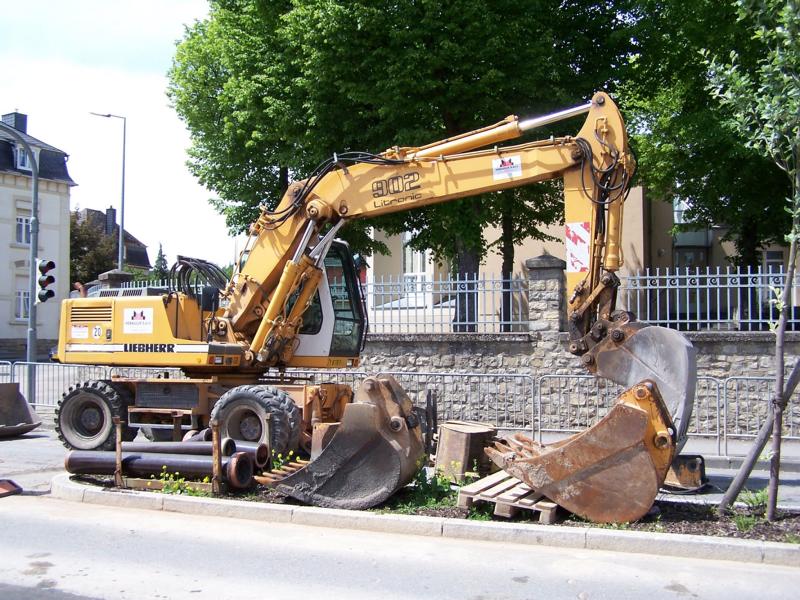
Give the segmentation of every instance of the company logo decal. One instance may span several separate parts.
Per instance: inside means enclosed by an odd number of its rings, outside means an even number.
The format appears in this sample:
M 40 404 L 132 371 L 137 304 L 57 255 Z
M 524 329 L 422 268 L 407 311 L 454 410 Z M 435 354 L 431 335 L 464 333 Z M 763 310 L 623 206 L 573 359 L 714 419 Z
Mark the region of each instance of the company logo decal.
M 123 316 L 123 333 L 128 334 L 149 334 L 153 333 L 153 308 L 125 308 Z

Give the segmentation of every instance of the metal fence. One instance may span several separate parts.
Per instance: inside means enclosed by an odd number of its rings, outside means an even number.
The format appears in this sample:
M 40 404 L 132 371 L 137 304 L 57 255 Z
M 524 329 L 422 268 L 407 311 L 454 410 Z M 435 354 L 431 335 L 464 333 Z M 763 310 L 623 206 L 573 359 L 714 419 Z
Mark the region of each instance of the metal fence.
M 395 276 L 384 276 L 362 285 L 367 304 L 370 333 L 496 333 L 528 331 L 528 281 L 522 276 L 505 279 L 489 274 L 482 274 L 466 277 L 448 277 L 430 278 L 422 274 L 407 274 Z
M 769 330 L 770 323 L 778 320 L 778 314 L 773 302 L 778 291 L 783 289 L 787 276 L 782 268 L 709 268 L 647 269 L 638 274 L 622 277 L 619 300 L 624 307 L 636 314 L 639 320 L 681 330 L 698 330 L 702 329 L 752 331 Z M 795 294 L 790 299 L 788 330 L 800 330 L 800 310 Z M 800 283 L 800 276 L 795 276 L 794 288 Z
M 528 331 L 528 281 L 521 275 L 506 279 L 489 274 L 434 278 L 425 274 L 404 274 L 395 276 L 388 275 L 361 285 L 368 313 L 369 333 L 495 333 Z M 166 287 L 167 281 L 160 280 L 125 283 L 126 288 Z M 345 289 L 341 282 L 331 281 L 329 284 L 335 298 L 337 289 Z
M 436 397 L 440 420 L 455 419 L 487 422 L 504 431 L 523 431 L 541 440 L 547 436 L 572 434 L 593 425 L 606 414 L 621 390 L 616 384 L 587 375 L 544 375 L 535 378 L 525 374 L 384 371 L 396 378 L 416 405 L 424 407 L 428 390 Z M 738 376 L 722 379 L 700 376 L 698 380 L 694 408 L 689 430 L 689 438 L 701 438 L 711 443 L 719 455 L 729 455 L 729 443 L 754 438 L 766 416 L 774 382 L 767 378 Z M 91 379 L 109 379 L 113 376 L 140 377 L 182 377 L 172 369 L 125 369 L 85 365 L 64 365 L 53 363 L 0 362 L 0 381 L 20 382 L 20 388 L 34 407 L 53 407 L 64 392 L 77 383 Z M 334 382 L 357 387 L 370 373 L 341 370 L 318 371 L 294 369 L 283 374 L 286 381 L 317 383 Z M 796 393 L 784 414 L 784 439 L 800 441 L 800 410 Z
M 9 381 L 18 383 L 21 390 L 30 404 L 36 408 L 47 407 L 55 407 L 63 394 L 76 384 L 90 380 L 106 380 L 115 377 L 161 378 L 165 377 L 178 378 L 185 377 L 179 369 L 165 368 L 115 367 L 92 365 L 69 365 L 54 363 L 29 363 L 20 361 L 8 365 Z M 0 381 L 3 381 L 4 365 L 0 363 Z
M 12 367 L 12 363 L 8 361 L 0 361 L 0 383 L 9 383 L 13 381 Z
M 490 274 L 478 274 L 467 277 L 435 277 L 421 272 L 396 275 L 385 275 L 361 285 L 367 305 L 370 333 L 491 333 L 524 332 L 529 330 L 528 282 L 522 274 L 506 279 Z M 770 266 L 769 270 L 760 268 L 693 268 L 647 269 L 635 274 L 621 277 L 619 305 L 635 313 L 641 321 L 687 331 L 704 329 L 750 331 L 768 330 L 771 322 L 777 321 L 777 312 L 772 301 L 785 283 L 786 275 L 782 267 Z M 800 304 L 796 295 L 791 298 L 789 330 L 800 330 Z M 127 287 L 164 287 L 166 281 L 130 282 Z M 795 286 L 800 282 L 800 275 L 796 275 Z

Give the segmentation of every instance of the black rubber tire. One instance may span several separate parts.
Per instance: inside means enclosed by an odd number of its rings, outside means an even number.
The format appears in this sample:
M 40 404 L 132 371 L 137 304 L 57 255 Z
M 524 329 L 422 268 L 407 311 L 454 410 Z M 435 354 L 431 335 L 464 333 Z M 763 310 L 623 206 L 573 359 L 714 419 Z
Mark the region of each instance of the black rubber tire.
M 286 392 L 272 386 L 244 385 L 231 389 L 220 397 L 211 412 L 211 419 L 218 419 L 220 428 L 220 437 L 227 437 L 248 441 L 266 441 L 263 425 L 266 421 L 266 415 L 270 413 L 270 446 L 274 454 L 283 454 L 291 450 L 296 450 L 299 441 L 301 416 L 300 410 Z
M 131 401 L 127 390 L 120 389 L 107 381 L 91 380 L 70 387 L 59 402 L 55 411 L 55 427 L 58 437 L 67 448 L 82 450 L 113 450 L 115 446 L 116 436 L 112 418 L 119 417 L 127 423 L 127 409 Z M 133 440 L 137 432 L 136 428 L 123 426 L 122 435 L 123 442 Z

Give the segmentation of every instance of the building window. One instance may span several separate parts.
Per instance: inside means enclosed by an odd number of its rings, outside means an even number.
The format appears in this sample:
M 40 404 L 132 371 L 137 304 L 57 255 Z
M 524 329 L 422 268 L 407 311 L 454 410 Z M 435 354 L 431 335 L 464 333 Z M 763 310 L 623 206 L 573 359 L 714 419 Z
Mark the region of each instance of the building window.
M 680 198 L 674 198 L 673 201 L 673 224 L 682 224 L 687 222 L 684 214 L 690 207 L 689 203 L 685 200 Z
M 16 217 L 16 232 L 15 239 L 16 243 L 30 245 L 31 241 L 30 216 L 28 216 L 22 215 Z
M 30 301 L 30 292 L 27 290 L 17 290 L 15 300 L 15 311 L 14 315 L 16 320 L 25 320 L 28 318 Z
M 16 145 L 16 165 L 18 169 L 31 170 L 29 158 L 24 146 L 20 145 Z
M 427 260 L 425 251 L 419 251 L 414 249 L 410 246 L 410 242 L 413 235 L 411 232 L 404 232 L 402 237 L 403 247 L 403 257 L 402 264 L 403 272 L 407 274 L 414 273 L 425 273 Z
M 764 266 L 766 272 L 778 272 L 782 270 L 784 265 L 784 254 L 782 250 L 774 251 L 768 251 L 770 250 L 764 252 Z

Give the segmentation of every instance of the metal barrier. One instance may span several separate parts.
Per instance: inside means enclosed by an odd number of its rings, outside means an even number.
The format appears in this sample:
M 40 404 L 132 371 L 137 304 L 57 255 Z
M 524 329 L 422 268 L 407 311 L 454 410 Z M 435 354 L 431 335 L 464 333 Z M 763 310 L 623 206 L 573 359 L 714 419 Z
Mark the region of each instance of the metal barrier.
M 294 383 L 302 383 L 306 382 L 310 384 L 333 383 L 349 385 L 353 389 L 357 388 L 360 384 L 369 374 L 363 371 L 343 370 L 323 370 L 301 369 L 288 369 L 278 378 Z
M 525 374 L 383 371 L 394 376 L 407 392 L 416 406 L 424 407 L 428 390 L 433 391 L 437 400 L 440 419 L 476 420 L 491 423 L 500 430 L 528 432 L 542 441 L 544 434 L 569 435 L 590 427 L 605 415 L 622 389 L 612 382 L 587 375 L 546 375 L 536 378 Z M 736 376 L 723 379 L 702 376 L 698 378 L 693 414 L 688 432 L 690 437 L 708 440 L 715 444 L 718 455 L 729 455 L 729 441 L 747 440 L 755 437 L 766 415 L 774 383 L 770 378 Z M 48 363 L 4 362 L 0 363 L 0 381 L 18 382 L 25 397 L 35 407 L 54 407 L 71 385 L 91 379 L 109 379 L 114 376 L 152 378 L 163 377 L 184 378 L 178 369 L 113 367 Z M 285 381 L 299 383 L 341 383 L 356 388 L 370 374 L 364 371 L 291 369 L 282 374 Z M 784 439 L 800 441 L 800 411 L 796 396 L 786 409 L 784 417 Z
M 120 367 L 116 366 L 108 368 L 107 377 L 137 378 L 140 379 L 146 378 L 161 379 L 183 379 L 187 378 L 181 369 L 165 367 L 164 368 L 150 367 Z
M 489 274 L 476 274 L 465 277 L 442 277 L 431 279 L 421 274 L 404 274 L 396 276 L 383 276 L 379 279 L 362 284 L 368 310 L 369 332 L 374 333 L 490 333 L 527 332 L 529 328 L 528 301 L 528 281 L 521 275 L 506 279 Z M 503 314 L 503 295 L 508 297 L 507 314 Z
M 723 421 L 725 425 L 724 438 L 725 442 L 723 450 L 728 454 L 728 440 L 754 437 L 760 428 L 767 414 L 768 404 L 774 393 L 774 380 L 767 378 L 763 378 L 740 376 L 733 376 L 723 381 L 723 397 L 722 404 L 724 412 Z M 797 391 L 792 401 L 790 401 L 783 415 L 783 431 L 784 439 L 800 439 L 800 410 L 797 405 Z
M 8 361 L 0 361 L 0 383 L 9 383 L 13 382 L 13 370 L 12 363 Z
M 429 389 L 435 393 L 440 420 L 473 420 L 491 423 L 500 430 L 533 430 L 535 419 L 535 383 L 532 376 L 517 374 L 457 373 L 392 371 L 385 371 L 381 373 L 394 376 L 409 395 L 416 406 L 425 407 L 426 394 Z

